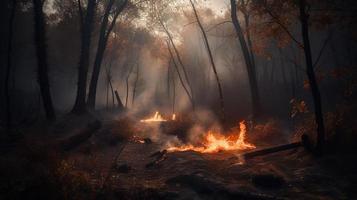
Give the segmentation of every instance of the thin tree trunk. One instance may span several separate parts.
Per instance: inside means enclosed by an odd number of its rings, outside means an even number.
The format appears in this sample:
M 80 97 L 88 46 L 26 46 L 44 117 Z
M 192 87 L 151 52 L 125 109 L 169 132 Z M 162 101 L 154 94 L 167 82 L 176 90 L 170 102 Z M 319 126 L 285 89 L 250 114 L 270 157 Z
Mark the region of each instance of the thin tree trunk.
M 96 95 L 97 85 L 99 77 L 101 66 L 101 65 L 107 44 L 108 39 L 113 28 L 119 15 L 124 9 L 127 4 L 128 0 L 125 0 L 115 12 L 115 14 L 108 28 L 108 24 L 109 16 L 115 0 L 110 0 L 106 8 L 101 25 L 98 46 L 97 51 L 94 63 L 92 75 L 90 84 L 88 97 L 87 104 L 89 108 L 94 109 L 95 107 Z
M 169 103 L 170 101 L 170 88 L 171 90 L 170 85 L 170 81 L 171 83 L 170 78 L 170 71 L 171 63 L 171 59 L 169 59 L 167 70 L 167 95 Z
M 187 88 L 186 85 L 185 85 L 180 72 L 177 64 L 175 60 L 172 52 L 170 46 L 169 42 L 167 40 L 167 45 L 169 53 L 174 65 L 179 78 L 180 82 L 186 93 L 192 105 L 194 111 L 195 107 L 194 101 Z
M 306 61 L 306 70 L 308 79 L 312 94 L 314 104 L 315 114 L 315 119 L 317 127 L 317 140 L 316 149 L 318 153 L 322 153 L 323 148 L 325 139 L 325 133 L 323 117 L 320 93 L 316 79 L 313 64 L 311 50 L 309 35 L 308 19 L 309 17 L 306 11 L 306 0 L 299 0 L 299 6 L 301 25 L 302 36 L 303 40 L 305 57 Z
M 35 41 L 36 51 L 38 66 L 38 80 L 45 110 L 47 119 L 52 120 L 56 118 L 52 100 L 50 92 L 50 89 L 48 75 L 47 47 L 46 40 L 45 17 L 43 11 L 43 0 L 33 0 L 34 15 L 35 27 Z
M 88 0 L 87 10 L 82 29 L 81 34 L 81 48 L 79 64 L 78 76 L 77 93 L 75 102 L 74 106 L 72 110 L 73 113 L 81 114 L 86 112 L 86 102 L 87 82 L 87 78 L 89 62 L 90 51 L 91 41 L 91 37 L 93 28 L 94 14 L 96 6 L 96 0 Z
M 253 51 L 253 46 L 251 38 L 250 29 L 250 16 L 246 13 L 244 13 L 245 25 L 247 38 L 247 42 L 248 46 L 251 59 L 251 63 L 253 67 L 252 69 L 254 72 L 255 75 L 256 73 L 256 68 L 255 55 Z
M 13 28 L 17 3 L 16 0 L 13 0 L 8 2 L 10 3 L 12 2 L 10 15 L 8 27 L 8 31 L 7 56 L 7 63 L 5 75 L 5 82 L 4 86 L 5 96 L 5 100 L 6 118 L 6 128 L 10 128 L 12 124 L 12 119 L 10 107 L 10 102 L 9 83 L 10 71 L 12 67 L 12 52 L 13 32 Z
M 186 66 L 184 65 L 180 55 L 178 51 L 171 35 L 167 28 L 161 20 L 160 18 L 159 21 L 161 25 L 165 31 L 168 37 L 170 42 L 173 47 L 175 53 L 178 61 L 182 68 L 183 73 L 184 71 L 184 76 L 186 81 L 188 85 L 189 90 L 188 90 L 192 100 L 193 106 L 193 110 L 195 110 L 194 100 L 194 96 L 192 86 L 190 81 L 188 77 L 187 71 L 186 70 Z M 178 65 L 177 66 L 178 68 Z
M 109 87 L 110 81 L 108 75 L 107 76 L 107 81 L 106 96 L 106 109 L 109 110 Z
M 118 94 L 117 90 L 114 91 L 114 92 L 118 103 L 117 108 L 121 110 L 124 108 L 122 107 L 124 107 L 122 102 Z
M 139 74 L 140 70 L 139 67 L 139 63 L 137 63 L 137 68 L 136 77 L 133 88 L 132 101 L 132 108 L 134 105 L 136 95 L 137 85 L 139 78 Z
M 132 72 L 133 68 L 134 65 L 133 64 L 130 68 L 129 72 L 126 78 L 126 95 L 125 108 L 128 108 L 128 104 L 129 92 L 129 82 L 130 76 Z
M 255 118 L 259 115 L 261 114 L 261 108 L 260 99 L 259 95 L 254 66 L 253 67 L 251 56 L 246 42 L 240 25 L 237 16 L 237 11 L 236 0 L 230 0 L 231 4 L 231 17 L 237 36 L 239 40 L 240 44 L 243 54 L 244 59 L 246 64 L 249 81 L 252 101 L 253 117 Z
M 112 96 L 112 101 L 113 109 L 115 107 L 115 103 L 114 94 L 115 96 L 114 91 L 111 78 L 109 80 L 109 84 Z
M 175 77 L 173 73 L 172 76 L 172 85 L 173 83 L 172 90 L 173 94 L 172 105 L 172 114 L 175 114 L 175 110 L 176 98 L 176 88 Z
M 215 77 L 217 84 L 220 100 L 220 110 L 223 121 L 225 120 L 225 114 L 224 101 L 223 92 L 220 79 L 217 71 L 215 63 L 213 57 L 208 39 L 204 29 L 202 25 L 197 12 L 195 6 L 192 1 L 193 0 L 190 0 L 191 5 L 195 15 L 197 22 L 202 33 L 209 57 L 211 65 L 215 75 Z

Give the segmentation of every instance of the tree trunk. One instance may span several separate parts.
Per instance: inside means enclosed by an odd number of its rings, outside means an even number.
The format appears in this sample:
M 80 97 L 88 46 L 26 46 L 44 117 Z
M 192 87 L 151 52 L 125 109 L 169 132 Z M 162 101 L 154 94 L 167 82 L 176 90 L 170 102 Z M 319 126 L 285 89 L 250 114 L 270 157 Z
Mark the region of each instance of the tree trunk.
M 170 56 L 170 57 L 172 60 L 174 65 L 179 78 L 180 82 L 186 93 L 192 105 L 194 111 L 195 107 L 194 101 L 187 88 L 186 85 L 185 85 L 180 72 L 177 64 L 175 60 L 172 52 L 170 46 L 169 42 L 167 40 L 167 45 Z
M 99 77 L 101 66 L 101 65 L 107 44 L 108 39 L 113 28 L 120 13 L 122 12 L 126 5 L 128 1 L 126 0 L 124 1 L 116 11 L 111 23 L 108 28 L 108 23 L 110 12 L 112 9 L 115 0 L 110 0 L 106 8 L 101 25 L 98 46 L 97 51 L 94 63 L 92 75 L 90 84 L 89 88 L 89 92 L 87 102 L 87 106 L 91 109 L 95 109 L 96 93 L 97 85 Z
M 309 35 L 308 19 L 309 17 L 306 11 L 306 0 L 299 0 L 299 5 L 301 25 L 302 36 L 303 40 L 305 57 L 306 63 L 306 70 L 309 83 L 312 94 L 314 105 L 315 115 L 315 119 L 317 127 L 317 140 L 316 149 L 318 153 L 322 153 L 325 138 L 325 134 L 323 117 L 320 93 L 316 79 L 313 64 L 311 50 Z
M 125 108 L 128 108 L 128 104 L 129 92 L 129 82 L 130 76 L 133 70 L 133 66 L 134 66 L 133 64 L 130 68 L 129 72 L 126 78 L 126 95 Z
M 46 41 L 45 18 L 43 11 L 43 0 L 33 0 L 34 17 L 35 25 L 35 41 L 36 51 L 38 66 L 38 81 L 46 114 L 47 119 L 51 120 L 55 120 L 55 113 L 51 96 L 50 91 L 48 75 L 47 47 Z
M 185 65 L 184 65 L 180 55 L 175 45 L 172 37 L 170 33 L 164 24 L 161 20 L 160 18 L 159 21 L 161 25 L 165 31 L 174 50 L 178 61 L 182 68 L 183 73 L 184 71 L 184 76 L 188 86 L 189 90 L 187 90 L 190 97 L 191 102 L 192 104 L 193 110 L 195 110 L 194 97 L 194 96 L 191 83 L 188 77 L 188 76 Z M 176 62 L 173 63 L 176 63 L 175 67 L 179 67 L 178 66 Z M 168 43 L 168 47 L 171 52 L 169 45 Z M 172 57 L 173 59 L 174 61 L 174 57 Z M 178 68 L 177 69 L 178 71 Z
M 223 92 L 220 79 L 217 71 L 215 63 L 213 57 L 208 39 L 204 29 L 202 25 L 197 12 L 195 6 L 192 1 L 193 0 L 190 0 L 191 5 L 195 15 L 197 22 L 202 33 L 209 57 L 212 68 L 214 72 L 215 77 L 217 84 L 220 100 L 220 112 L 223 121 L 225 120 L 225 116 L 224 101 Z
M 118 104 L 117 108 L 120 110 L 122 110 L 124 107 L 122 102 L 119 96 L 117 91 L 115 89 L 115 94 Z
M 88 0 L 88 3 L 85 17 L 81 33 L 81 48 L 79 66 L 78 75 L 77 94 L 74 107 L 73 106 L 72 112 L 77 114 L 81 114 L 85 112 L 86 112 L 86 104 L 85 104 L 87 88 L 87 78 L 89 62 L 90 51 L 91 41 L 91 37 L 93 28 L 94 14 L 96 6 L 96 1 L 94 0 Z
M 252 102 L 253 118 L 258 117 L 261 111 L 261 107 L 259 95 L 257 82 L 256 78 L 255 69 L 252 63 L 251 55 L 250 55 L 248 47 L 246 42 L 240 25 L 237 16 L 237 11 L 236 0 L 230 0 L 231 4 L 231 17 L 237 36 L 239 40 L 240 44 L 243 54 L 244 59 L 246 64 L 250 87 Z
M 172 99 L 173 97 L 172 102 L 172 114 L 175 114 L 175 110 L 176 98 L 176 88 L 175 77 L 173 73 L 172 76 L 172 82 L 173 86 L 172 87 L 173 95 Z
M 136 77 L 133 88 L 132 99 L 132 106 L 134 106 L 135 98 L 136 97 L 137 85 L 139 78 L 139 65 L 137 62 L 137 68 Z
M 11 8 L 9 21 L 8 28 L 8 35 L 7 40 L 8 38 L 7 49 L 7 63 L 5 75 L 5 82 L 4 86 L 5 96 L 5 100 L 6 118 L 6 127 L 9 128 L 11 127 L 12 121 L 10 106 L 10 102 L 9 83 L 10 71 L 12 67 L 12 50 L 13 32 L 13 28 L 17 3 L 16 0 L 9 1 L 10 5 L 12 2 Z

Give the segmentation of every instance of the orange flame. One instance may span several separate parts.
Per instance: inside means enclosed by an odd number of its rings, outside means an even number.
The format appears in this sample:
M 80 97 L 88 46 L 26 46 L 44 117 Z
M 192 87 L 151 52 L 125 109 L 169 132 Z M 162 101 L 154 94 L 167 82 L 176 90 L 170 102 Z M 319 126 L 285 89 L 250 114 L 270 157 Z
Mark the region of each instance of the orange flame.
M 140 120 L 140 122 L 161 122 L 168 121 L 166 120 L 162 117 L 158 111 L 156 111 L 154 116 L 150 118 L 146 119 Z
M 172 117 L 172 121 L 175 121 L 176 119 L 176 114 L 173 114 Z
M 244 121 L 243 121 L 239 123 L 239 131 L 237 130 L 233 130 L 229 137 L 223 136 L 222 134 L 209 131 L 205 137 L 204 136 L 204 141 L 201 146 L 194 146 L 191 144 L 179 146 L 173 146 L 168 148 L 167 150 L 171 152 L 176 151 L 194 151 L 204 153 L 213 153 L 218 152 L 224 150 L 228 151 L 237 150 L 245 150 L 252 149 L 256 148 L 256 146 L 245 141 L 246 139 L 246 126 Z

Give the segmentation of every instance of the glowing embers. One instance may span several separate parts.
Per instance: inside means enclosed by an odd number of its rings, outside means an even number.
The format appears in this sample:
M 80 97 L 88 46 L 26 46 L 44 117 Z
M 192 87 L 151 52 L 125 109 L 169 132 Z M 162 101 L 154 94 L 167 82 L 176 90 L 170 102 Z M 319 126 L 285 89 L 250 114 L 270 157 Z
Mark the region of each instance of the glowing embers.
M 255 145 L 246 142 L 246 126 L 243 120 L 242 122 L 239 123 L 239 128 L 233 128 L 231 132 L 226 136 L 222 135 L 222 134 L 210 131 L 204 136 L 201 145 L 197 146 L 192 145 L 192 144 L 176 146 L 170 146 L 167 150 L 171 152 L 176 151 L 194 151 L 204 153 L 213 153 L 218 152 L 224 150 L 224 151 L 243 150 L 247 150 L 256 148 Z
M 140 122 L 149 122 L 147 123 L 154 122 L 163 122 L 168 121 L 162 117 L 158 111 L 157 111 L 153 117 L 146 119 L 140 120 Z

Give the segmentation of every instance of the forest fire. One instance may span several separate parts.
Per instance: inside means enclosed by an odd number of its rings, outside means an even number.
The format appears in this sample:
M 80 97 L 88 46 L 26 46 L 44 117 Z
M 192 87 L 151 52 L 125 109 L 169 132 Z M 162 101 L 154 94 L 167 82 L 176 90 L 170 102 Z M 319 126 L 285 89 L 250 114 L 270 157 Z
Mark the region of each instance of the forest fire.
M 195 146 L 191 144 L 178 146 L 172 146 L 166 149 L 170 152 L 181 151 L 194 151 L 204 153 L 213 153 L 218 152 L 223 150 L 227 151 L 240 150 L 256 149 L 256 146 L 250 143 L 246 142 L 246 126 L 244 121 L 239 122 L 239 128 L 232 129 L 231 133 L 227 136 L 222 135 L 221 133 L 217 133 L 212 131 L 210 131 L 205 135 L 201 146 Z
M 148 123 L 153 122 L 164 122 L 168 120 L 164 119 L 158 111 L 156 111 L 154 116 L 150 118 L 146 119 L 140 120 L 140 122 L 144 122 Z

